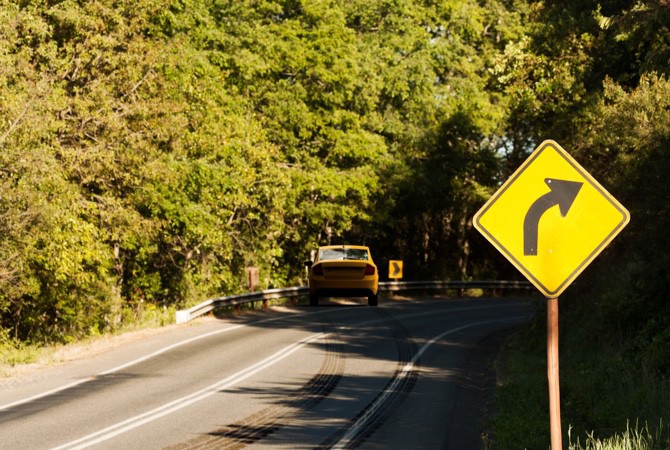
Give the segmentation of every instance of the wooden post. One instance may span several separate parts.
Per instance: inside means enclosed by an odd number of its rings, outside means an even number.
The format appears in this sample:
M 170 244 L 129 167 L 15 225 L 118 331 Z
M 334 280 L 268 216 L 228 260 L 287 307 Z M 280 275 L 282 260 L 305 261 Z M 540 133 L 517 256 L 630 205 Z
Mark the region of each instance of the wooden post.
M 247 267 L 245 268 L 249 292 L 254 292 L 259 284 L 259 269 L 256 267 Z
M 562 450 L 562 438 L 560 408 L 559 356 L 558 345 L 559 338 L 558 298 L 549 298 L 547 309 L 547 368 L 549 391 L 550 424 L 551 432 L 551 450 Z

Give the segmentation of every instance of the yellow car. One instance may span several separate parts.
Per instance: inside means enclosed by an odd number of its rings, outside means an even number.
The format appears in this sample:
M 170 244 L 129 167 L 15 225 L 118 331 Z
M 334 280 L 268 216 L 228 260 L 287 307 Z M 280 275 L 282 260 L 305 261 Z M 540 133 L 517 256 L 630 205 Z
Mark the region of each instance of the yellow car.
M 324 246 L 319 248 L 314 262 L 307 260 L 306 265 L 309 270 L 310 305 L 314 306 L 318 305 L 319 296 L 345 296 L 349 297 L 366 296 L 370 306 L 378 306 L 378 272 L 377 267 L 373 261 L 369 248 L 365 246 L 343 245 L 336 246 Z

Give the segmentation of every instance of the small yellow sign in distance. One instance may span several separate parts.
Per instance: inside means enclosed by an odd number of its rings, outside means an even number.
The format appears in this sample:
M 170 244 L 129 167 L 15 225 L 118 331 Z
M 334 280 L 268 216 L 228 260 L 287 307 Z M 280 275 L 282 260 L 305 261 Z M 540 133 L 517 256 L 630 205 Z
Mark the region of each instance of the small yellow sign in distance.
M 389 263 L 389 278 L 392 279 L 402 279 L 403 277 L 403 261 L 401 260 L 390 260 Z
M 474 226 L 548 298 L 557 298 L 629 222 L 630 216 L 627 210 L 612 196 L 556 142 L 548 140 L 541 144 L 474 216 Z

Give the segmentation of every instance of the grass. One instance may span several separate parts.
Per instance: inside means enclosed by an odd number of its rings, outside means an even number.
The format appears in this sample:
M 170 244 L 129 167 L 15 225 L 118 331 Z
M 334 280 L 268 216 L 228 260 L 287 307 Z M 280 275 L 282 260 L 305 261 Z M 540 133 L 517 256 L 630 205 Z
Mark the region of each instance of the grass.
M 570 442 L 569 446 L 569 450 L 667 450 L 670 446 L 670 441 L 666 440 L 664 441 L 662 436 L 664 431 L 661 421 L 653 434 L 646 423 L 641 430 L 638 425 L 633 429 L 627 424 L 626 430 L 611 437 L 599 439 L 594 436 L 593 433 L 588 434 L 584 446 L 580 442 L 579 437 L 576 442 L 572 442 L 571 432 L 568 433 Z
M 18 366 L 24 366 L 32 364 L 50 365 L 59 359 L 55 356 L 62 349 L 71 344 L 89 344 L 108 337 L 145 329 L 158 328 L 174 323 L 175 308 L 158 308 L 151 305 L 149 307 L 137 308 L 127 308 L 122 311 L 122 318 L 120 324 L 115 329 L 102 332 L 96 329 L 89 330 L 88 335 L 77 339 L 73 337 L 62 343 L 32 343 L 22 342 L 12 338 L 5 332 L 0 335 L 0 377 L 10 376 Z
M 37 346 L 21 344 L 15 344 L 7 342 L 0 344 L 0 367 L 21 365 L 22 364 L 29 364 L 37 361 L 42 353 L 42 349 Z
M 49 365 L 56 363 L 60 360 L 59 354 L 69 346 L 86 345 L 93 344 L 108 338 L 142 330 L 163 327 L 175 323 L 176 308 L 160 308 L 150 304 L 141 304 L 134 307 L 125 307 L 121 313 L 120 322 L 113 330 L 100 331 L 96 329 L 91 329 L 87 336 L 72 339 L 62 343 L 26 343 L 11 338 L 6 331 L 0 330 L 0 378 L 10 376 L 17 372 L 15 369 L 32 364 Z M 240 305 L 239 310 L 232 306 L 217 309 L 213 312 L 218 316 L 236 315 L 242 312 L 260 309 L 262 302 L 246 303 Z M 294 298 L 287 299 L 274 299 L 266 302 L 268 307 L 294 304 L 298 301 Z
M 561 408 L 564 447 L 570 450 L 618 450 L 631 449 L 670 450 L 670 432 L 662 426 L 670 420 L 670 380 L 659 371 L 644 367 L 633 354 L 618 342 L 594 338 L 588 326 L 573 315 L 561 316 L 560 359 Z M 493 448 L 500 450 L 539 449 L 546 450 L 550 448 L 548 405 L 548 388 L 546 376 L 546 340 L 545 311 L 540 310 L 537 320 L 527 328 L 518 333 L 508 344 L 498 365 L 499 378 L 496 393 L 496 415 L 490 420 L 496 442 Z

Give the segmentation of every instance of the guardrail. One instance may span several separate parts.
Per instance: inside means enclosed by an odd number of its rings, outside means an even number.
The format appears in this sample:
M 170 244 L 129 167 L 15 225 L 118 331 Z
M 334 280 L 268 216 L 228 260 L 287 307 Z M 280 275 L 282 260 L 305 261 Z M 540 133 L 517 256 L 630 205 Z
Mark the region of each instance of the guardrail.
M 258 292 L 233 295 L 208 300 L 186 310 L 176 311 L 176 324 L 185 323 L 210 312 L 219 307 L 232 306 L 261 301 L 265 302 L 273 299 L 303 297 L 309 294 L 308 286 L 271 289 Z M 465 289 L 532 289 L 532 285 L 525 281 L 407 281 L 401 282 L 394 281 L 390 282 L 379 282 L 379 292 L 392 292 L 420 290 Z

